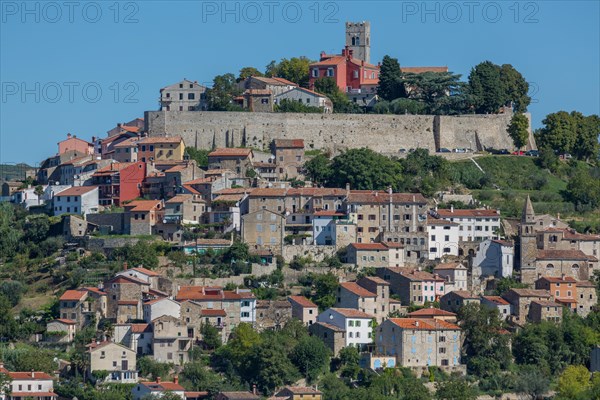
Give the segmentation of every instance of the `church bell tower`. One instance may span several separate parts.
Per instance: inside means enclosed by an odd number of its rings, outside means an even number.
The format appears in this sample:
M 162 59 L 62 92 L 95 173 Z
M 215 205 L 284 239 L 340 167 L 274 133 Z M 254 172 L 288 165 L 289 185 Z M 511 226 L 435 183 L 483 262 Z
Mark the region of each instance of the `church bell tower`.
M 366 21 L 361 22 L 346 22 L 346 45 L 353 53 L 353 58 L 365 61 L 366 63 L 370 63 L 370 22 Z
M 535 225 L 535 214 L 529 195 L 527 198 L 523 210 L 520 227 L 520 259 L 521 281 L 524 283 L 533 283 L 537 279 L 535 262 L 537 255 L 537 249 L 536 234 L 534 229 Z

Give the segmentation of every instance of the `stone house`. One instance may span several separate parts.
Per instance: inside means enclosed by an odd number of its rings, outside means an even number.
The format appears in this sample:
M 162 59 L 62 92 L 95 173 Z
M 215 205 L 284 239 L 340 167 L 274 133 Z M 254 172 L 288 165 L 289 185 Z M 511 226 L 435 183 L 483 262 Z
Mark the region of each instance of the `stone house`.
M 93 343 L 88 346 L 87 354 L 89 363 L 88 379 L 93 379 L 93 371 L 105 371 L 110 372 L 104 382 L 125 383 L 137 383 L 136 352 L 127 347 L 113 342 L 106 341 L 99 343 Z
M 316 322 L 308 326 L 309 331 L 311 335 L 317 337 L 324 342 L 324 343 L 331 351 L 334 357 L 337 357 L 342 348 L 346 347 L 346 331 L 345 329 L 329 323 L 323 322 Z
M 406 262 L 415 263 L 423 259 L 428 259 L 427 211 L 426 209 L 427 201 L 421 194 L 395 193 L 390 189 L 386 191 L 375 191 L 349 190 L 346 203 L 348 213 L 357 213 L 357 239 L 358 243 L 383 242 L 392 242 L 404 245 L 405 257 Z
M 408 313 L 407 317 L 411 318 L 420 319 L 435 319 L 445 321 L 451 323 L 456 323 L 457 319 L 456 314 L 451 312 L 430 306 L 431 307 L 424 308 Z
M 489 239 L 499 239 L 500 223 L 500 214 L 499 210 L 478 209 L 455 209 L 452 207 L 449 209 L 439 209 L 432 213 L 434 217 L 451 221 L 459 224 L 459 242 L 472 242 L 470 241 L 480 242 Z
M 280 180 L 294 179 L 295 178 L 302 175 L 302 169 L 305 161 L 304 152 L 304 139 L 275 139 L 272 145 L 275 158 L 276 171 Z
M 107 316 L 107 294 L 101 290 L 93 287 L 86 287 L 73 290 L 67 290 L 59 299 L 59 314 L 61 319 L 67 319 L 76 321 L 78 330 L 93 322 L 97 323 L 102 318 Z
M 242 81 L 238 83 L 239 88 L 243 91 L 251 89 L 257 89 L 268 90 L 272 92 L 274 96 L 277 96 L 299 86 L 295 83 L 282 78 L 276 77 L 265 77 L 251 76 Z
M 132 137 L 121 141 L 113 146 L 114 150 L 111 155 L 112 159 L 119 162 L 138 162 L 138 142 L 142 139 L 139 137 Z
M 253 150 L 246 148 L 217 148 L 208 154 L 208 163 L 210 169 L 220 169 L 231 170 L 238 176 L 246 176 L 247 171 L 253 169 Z
M 263 209 L 248 213 L 242 216 L 241 231 L 243 241 L 253 250 L 269 250 L 275 254 L 281 254 L 282 248 L 284 244 L 285 227 L 286 225 L 285 218 L 280 214 L 267 209 Z
M 529 321 L 538 323 L 544 321 L 548 321 L 558 323 L 562 322 L 562 314 L 563 306 L 560 304 L 553 301 L 539 300 L 535 300 L 530 303 L 529 313 L 527 317 Z
M 408 268 L 389 267 L 385 268 L 380 268 L 376 270 L 376 275 L 390 283 L 390 290 L 392 294 L 398 294 L 403 305 L 422 305 L 426 302 L 432 302 L 438 300 L 445 292 L 445 280 L 437 275 L 422 271 Z
M 589 281 L 578 281 L 577 284 L 578 297 L 577 300 L 577 313 L 583 317 L 587 316 L 598 304 L 598 298 L 595 284 Z
M 397 360 L 397 365 L 410 368 L 435 366 L 440 367 L 455 367 L 460 365 L 462 344 L 461 329 L 456 325 L 442 320 L 434 319 L 393 318 L 385 321 L 377 328 L 375 343 L 378 353 L 395 356 Z
M 279 105 L 286 100 L 292 102 L 298 102 L 307 106 L 321 108 L 323 112 L 329 114 L 333 113 L 333 104 L 331 100 L 323 94 L 301 87 L 296 87 L 275 97 L 274 102 Z
M 473 295 L 470 291 L 461 290 L 459 291 L 452 291 L 446 294 L 440 298 L 440 306 L 442 309 L 456 313 L 465 305 L 474 303 L 476 304 L 480 304 L 481 299 L 477 296 Z
M 188 337 L 188 333 L 187 326 L 178 318 L 173 317 L 169 315 L 164 315 L 152 321 L 153 331 L 153 357 L 156 361 L 161 362 L 172 363 L 176 365 L 182 365 L 189 361 L 189 352 L 192 342 L 192 338 Z
M 180 194 L 171 198 L 165 202 L 165 214 L 164 219 L 165 223 L 178 225 L 185 224 L 198 224 L 202 222 L 202 217 L 206 209 L 206 202 L 200 195 L 184 194 Z
M 338 327 L 346 331 L 345 343 L 345 347 L 350 346 L 355 346 L 360 350 L 364 348 L 373 341 L 372 332 L 372 324 L 374 316 L 358 310 L 346 308 L 331 308 L 318 315 L 317 322 L 324 322 Z
M 535 283 L 535 289 L 548 291 L 552 295 L 555 301 L 569 308 L 570 310 L 575 312 L 577 308 L 577 280 L 571 277 L 563 276 L 559 277 L 555 277 L 541 276 Z
M 125 346 L 136 352 L 137 356 L 147 355 L 152 354 L 152 350 L 153 334 L 152 325 L 148 323 L 131 323 L 127 324 L 114 324 L 114 335 L 112 340 Z
M 312 234 L 313 240 L 313 244 L 318 245 L 332 245 L 339 249 L 345 248 L 351 244 L 356 242 L 356 222 L 347 215 L 338 211 L 326 210 L 322 210 L 313 212 L 313 230 Z
M 57 319 L 47 323 L 46 328 L 46 336 L 47 340 L 60 343 L 71 343 L 74 339 L 75 335 L 77 331 L 77 322 L 73 320 L 69 319 Z
M 290 386 L 284 388 L 275 394 L 271 399 L 278 400 L 322 400 L 323 396 L 322 392 L 314 388 L 310 387 L 294 387 Z
M 132 277 L 149 284 L 151 289 L 159 289 L 159 282 L 161 275 L 154 271 L 141 267 L 136 267 L 127 269 L 126 269 L 115 274 L 117 276 L 127 276 Z
M 116 276 L 106 282 L 104 288 L 107 294 L 107 317 L 115 319 L 117 323 L 125 323 L 131 320 L 139 320 L 143 319 L 142 301 L 143 294 L 148 292 L 150 288 L 149 283 L 131 276 L 123 275 Z
M 594 256 L 586 255 L 582 250 L 538 250 L 535 259 L 535 270 L 538 275 L 555 277 L 559 277 L 563 275 L 571 277 L 577 280 L 587 280 L 593 275 L 593 271 L 598 269 L 598 259 Z
M 167 86 L 160 89 L 160 106 L 162 111 L 206 111 L 208 106 L 206 98 L 206 92 L 207 88 L 196 81 L 192 81 L 185 79 L 181 81 Z
M 392 242 L 385 242 L 381 243 L 353 243 L 348 246 L 346 256 L 348 263 L 356 265 L 357 268 L 362 269 L 368 267 L 382 268 L 387 267 L 403 267 L 405 254 L 404 251 L 404 245 Z
M 460 262 L 451 262 L 447 263 L 441 263 L 434 267 L 433 272 L 446 280 L 445 289 L 446 292 L 454 290 L 468 290 L 468 270 L 466 266 Z
M 152 235 L 160 232 L 157 228 L 164 218 L 164 205 L 162 200 L 136 200 L 124 205 L 125 213 L 126 231 L 128 231 L 130 235 Z
M 600 235 L 584 234 L 579 233 L 571 229 L 548 228 L 537 232 L 537 248 L 543 250 L 581 250 L 584 254 L 597 258 L 600 252 Z
M 365 277 L 356 282 L 342 282 L 338 288 L 337 299 L 335 306 L 341 308 L 348 308 L 355 309 L 374 316 L 380 324 L 388 315 L 391 312 L 389 302 L 389 283 L 381 278 L 375 277 Z
M 286 323 L 292 319 L 292 307 L 290 302 L 286 300 L 257 300 L 256 305 L 256 317 L 255 328 L 260 331 L 265 330 L 280 330 Z
M 502 297 L 511 304 L 511 313 L 514 317 L 514 321 L 520 324 L 524 324 L 529 313 L 530 305 L 532 301 L 552 301 L 552 296 L 547 290 L 525 289 L 511 289 Z
M 304 296 L 289 296 L 288 299 L 291 305 L 291 314 L 292 318 L 299 319 L 306 327 L 314 323 L 318 314 L 318 306 Z
M 192 300 L 186 300 L 181 303 L 181 321 L 187 325 L 188 337 L 193 338 L 196 340 L 201 340 L 202 338 L 201 330 L 203 325 L 207 324 L 216 328 L 220 334 L 221 339 L 223 343 L 227 342 L 228 337 L 230 333 L 229 327 L 225 324 L 228 319 L 226 311 L 222 309 L 215 309 L 203 308 L 202 304 Z
M 458 256 L 459 252 L 459 224 L 451 221 L 440 218 L 435 218 L 429 214 L 427 217 L 427 231 L 429 238 L 429 260 L 440 259 L 445 256 Z
M 499 296 L 481 296 L 481 305 L 490 308 L 498 310 L 499 316 L 505 321 L 511 314 L 511 306 L 509 302 Z
M 268 89 L 247 89 L 242 95 L 243 100 L 242 107 L 252 112 L 273 112 L 273 108 L 274 100 L 272 91 Z

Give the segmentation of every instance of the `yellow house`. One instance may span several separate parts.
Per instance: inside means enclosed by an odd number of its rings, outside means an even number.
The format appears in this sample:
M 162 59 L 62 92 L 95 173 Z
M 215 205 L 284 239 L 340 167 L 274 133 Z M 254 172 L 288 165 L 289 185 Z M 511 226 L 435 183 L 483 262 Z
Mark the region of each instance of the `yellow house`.
M 146 162 L 173 161 L 182 161 L 184 157 L 185 145 L 183 139 L 179 136 L 174 136 L 170 137 L 150 137 L 142 138 L 138 143 L 138 160 Z

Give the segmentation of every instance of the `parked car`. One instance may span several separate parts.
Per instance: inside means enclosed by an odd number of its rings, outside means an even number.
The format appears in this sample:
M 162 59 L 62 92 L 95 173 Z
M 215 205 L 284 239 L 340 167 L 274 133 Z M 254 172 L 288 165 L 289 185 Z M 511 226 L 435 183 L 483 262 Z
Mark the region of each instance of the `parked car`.
M 516 151 L 512 152 L 512 155 L 523 156 L 525 155 L 525 151 Z
M 530 150 L 525 153 L 526 156 L 537 157 L 539 156 L 539 151 L 537 150 Z
M 406 149 L 405 148 L 401 148 L 397 151 L 400 153 L 406 153 Z
M 436 152 L 441 153 L 451 153 L 451 151 L 449 149 L 445 148 L 441 148 Z
M 502 149 L 498 151 L 497 154 L 502 155 L 506 155 L 511 153 L 506 149 Z
M 467 151 L 467 149 L 465 148 L 455 148 L 453 151 L 456 153 L 466 153 Z

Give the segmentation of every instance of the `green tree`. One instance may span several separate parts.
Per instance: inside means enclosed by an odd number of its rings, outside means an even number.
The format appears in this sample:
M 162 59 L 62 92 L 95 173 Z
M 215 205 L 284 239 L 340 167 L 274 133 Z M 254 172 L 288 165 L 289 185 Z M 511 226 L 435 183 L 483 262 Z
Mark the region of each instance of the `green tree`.
M 427 112 L 431 114 L 457 114 L 464 113 L 468 105 L 468 98 L 465 93 L 466 84 L 460 81 L 461 75 L 450 72 L 427 72 L 419 74 L 408 73 L 403 75 L 404 83 L 406 86 L 411 88 L 408 98 L 424 103 Z
M 523 114 L 518 113 L 513 115 L 510 124 L 508 128 L 508 132 L 516 148 L 520 149 L 526 145 L 528 141 L 529 135 L 529 121 L 527 117 Z
M 385 55 L 381 65 L 378 85 L 377 90 L 378 95 L 383 99 L 387 101 L 391 101 L 398 98 L 406 97 L 406 92 L 402 78 L 402 74 L 398 60 L 387 55 Z
M 324 111 L 320 107 L 316 107 L 307 105 L 298 101 L 294 101 L 289 99 L 283 99 L 280 103 L 275 106 L 275 112 L 296 113 L 321 113 Z
M 570 114 L 564 111 L 559 111 L 559 112 L 548 114 L 542 122 L 545 125 L 541 129 L 537 131 L 538 135 L 536 141 L 539 147 L 547 146 L 561 153 L 565 153 L 572 152 L 576 141 L 577 136 L 576 132 L 577 128 Z
M 585 207 L 589 209 L 597 209 L 600 205 L 600 177 L 592 175 L 589 171 L 578 170 L 575 174 L 569 181 L 567 185 L 567 195 L 570 201 L 579 207 Z
M 547 392 L 549 388 L 550 382 L 548 378 L 540 369 L 533 366 L 528 366 L 520 369 L 515 382 L 516 386 L 516 392 L 529 396 L 533 400 L 537 399 L 541 395 Z
M 210 152 L 209 150 L 201 149 L 196 149 L 198 148 L 188 146 L 185 150 L 188 155 L 192 160 L 196 161 L 197 167 L 204 167 L 204 168 L 208 167 L 208 155 Z
M 249 77 L 260 77 L 264 76 L 263 73 L 254 67 L 245 67 L 240 70 L 238 78 L 236 80 L 237 82 L 241 82 Z
M 237 85 L 234 74 L 228 73 L 227 74 L 216 76 L 213 81 L 213 87 L 207 90 L 206 93 L 208 103 L 210 111 L 226 111 L 236 109 L 232 104 L 233 98 L 241 94 L 241 91 Z
M 307 172 L 307 176 L 316 183 L 321 184 L 326 184 L 330 177 L 332 173 L 331 166 L 331 162 L 327 156 L 323 154 L 318 154 L 318 155 L 309 160 L 310 161 L 305 162 L 304 167 Z
M 280 77 L 295 83 L 302 87 L 308 87 L 309 79 L 309 64 L 312 62 L 307 57 L 303 56 L 299 57 L 293 57 L 289 59 L 282 59 L 279 63 L 275 63 L 274 61 L 267 66 L 266 76 L 271 77 Z
M 329 179 L 327 183 L 328 187 L 345 187 L 348 182 L 352 189 L 363 190 L 386 190 L 390 187 L 396 190 L 400 187 L 402 170 L 400 164 L 386 157 L 367 148 L 362 148 L 358 149 L 351 149 L 334 158 L 330 169 L 335 172 Z
M 38 197 L 38 205 L 40 205 L 41 201 L 41 197 L 44 193 L 44 189 L 42 185 L 37 185 L 34 190 L 34 194 Z
M 202 341 L 207 348 L 213 350 L 219 348 L 222 344 L 221 336 L 217 328 L 210 324 L 206 323 L 201 326 Z
M 159 378 L 166 380 L 169 376 L 170 369 L 173 364 L 163 363 L 156 361 L 150 356 L 145 356 L 137 359 L 137 366 L 139 370 L 140 375 L 149 379 L 155 380 Z
M 360 358 L 360 355 L 357 348 L 352 346 L 341 348 L 338 358 L 339 358 L 341 365 L 341 375 L 344 377 L 348 377 L 352 379 L 356 379 L 360 370 L 359 362 Z
M 337 289 L 339 286 L 339 280 L 335 275 L 331 273 L 323 274 L 316 275 L 314 279 L 313 284 L 315 288 L 315 292 L 314 301 L 318 305 L 320 309 L 326 309 L 331 307 L 335 304 L 336 298 Z
M 590 388 L 590 373 L 586 367 L 581 365 L 569 365 L 559 377 L 557 386 L 558 394 L 557 399 L 583 399 L 582 395 Z
M 314 382 L 326 369 L 329 364 L 330 352 L 323 342 L 323 341 L 316 337 L 312 336 L 304 336 L 294 348 L 291 354 L 291 360 L 300 372 L 301 374 L 305 376 L 308 382 Z
M 571 114 L 577 129 L 575 142 L 573 148 L 573 156 L 579 159 L 588 161 L 598 159 L 599 151 L 600 119 L 597 115 L 584 116 L 583 114 L 573 111 Z
M 265 341 L 253 347 L 248 357 L 248 365 L 246 375 L 247 380 L 255 381 L 260 391 L 266 394 L 270 394 L 278 387 L 289 384 L 295 381 L 299 378 L 299 374 L 297 370 L 286 355 L 288 351 L 284 344 L 272 336 L 268 336 Z
M 465 379 L 453 377 L 452 379 L 441 382 L 436 382 L 436 388 L 435 399 L 440 400 L 476 400 L 478 396 L 478 392 L 476 388 L 469 384 Z
M 428 110 L 428 106 L 424 102 L 417 100 L 406 98 L 398 98 L 389 103 L 389 109 L 391 113 L 398 114 L 410 114 L 417 115 L 426 114 Z
M 200 391 L 207 391 L 210 395 L 214 395 L 220 391 L 224 385 L 221 377 L 200 362 L 190 362 L 185 364 L 181 374 L 181 383 L 187 390 Z
M 497 113 L 504 104 L 505 98 L 503 91 L 503 85 L 501 79 L 500 67 L 489 61 L 485 61 L 477 65 L 472 69 L 468 78 L 469 87 L 469 91 L 473 98 L 476 112 L 484 114 L 491 113 Z
M 500 68 L 500 77 L 504 99 L 503 102 L 506 105 L 512 102 L 513 106 L 513 111 L 516 113 L 523 113 L 527 111 L 527 108 L 531 102 L 531 99 L 528 95 L 529 85 L 525 78 L 510 64 L 503 64 Z
M 0 283 L 0 296 L 3 296 L 8 299 L 13 307 L 19 303 L 22 296 L 26 291 L 26 286 L 22 282 L 18 281 L 12 281 L 8 280 Z
M 325 95 L 333 102 L 333 111 L 336 113 L 352 113 L 361 112 L 360 108 L 349 100 L 345 93 L 342 92 L 333 78 L 329 77 L 324 77 L 316 80 L 314 84 L 315 91 L 316 91 Z

